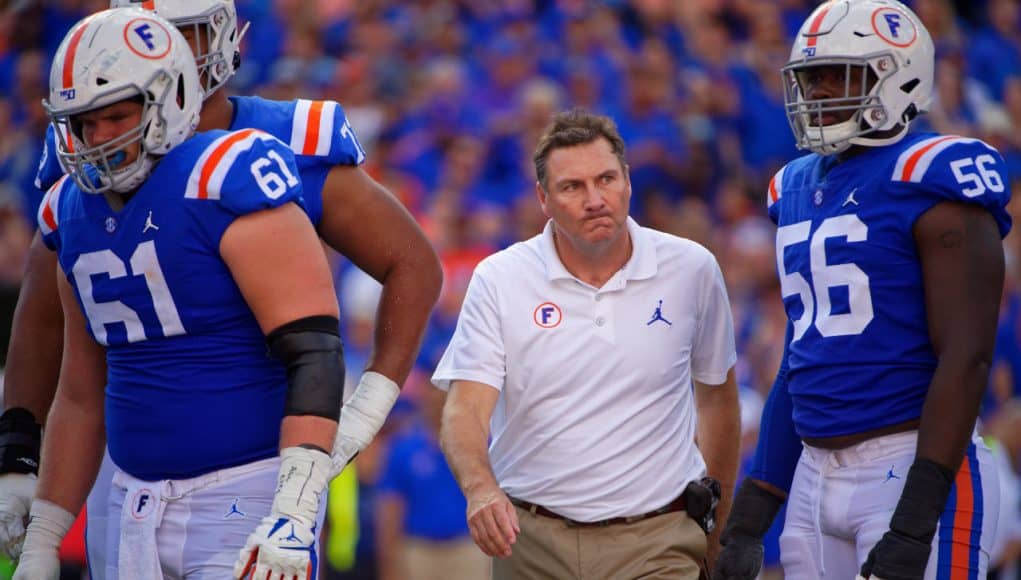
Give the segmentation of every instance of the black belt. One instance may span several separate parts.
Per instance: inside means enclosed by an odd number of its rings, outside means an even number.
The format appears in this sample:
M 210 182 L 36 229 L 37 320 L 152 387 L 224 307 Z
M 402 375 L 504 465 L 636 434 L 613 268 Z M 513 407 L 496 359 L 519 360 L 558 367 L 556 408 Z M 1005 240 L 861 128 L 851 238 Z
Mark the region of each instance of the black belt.
M 670 513 L 684 511 L 686 507 L 686 500 L 685 493 L 681 495 L 663 507 L 640 515 L 621 517 L 617 517 L 591 522 L 584 522 L 570 519 L 542 506 L 515 498 L 509 497 L 510 502 L 514 505 L 528 511 L 532 514 L 565 521 L 571 527 L 601 527 L 618 524 L 628 524 Z

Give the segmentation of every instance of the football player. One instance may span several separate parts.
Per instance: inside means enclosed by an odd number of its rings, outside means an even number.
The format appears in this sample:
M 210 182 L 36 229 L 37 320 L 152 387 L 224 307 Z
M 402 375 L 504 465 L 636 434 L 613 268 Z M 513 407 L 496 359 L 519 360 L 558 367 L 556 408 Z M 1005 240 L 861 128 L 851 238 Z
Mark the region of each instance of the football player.
M 382 424 L 413 364 L 431 309 L 438 296 L 441 279 L 439 260 L 418 225 L 402 205 L 359 166 L 365 155 L 340 106 L 333 101 L 271 101 L 256 97 L 228 97 L 222 87 L 239 67 L 241 34 L 233 0 L 113 0 L 112 6 L 139 6 L 153 11 L 174 23 L 192 44 L 205 96 L 198 130 L 258 128 L 290 145 L 295 154 L 307 212 L 324 241 L 383 284 L 373 352 L 356 390 L 345 407 L 333 454 L 336 471 L 367 445 Z M 19 297 L 5 377 L 4 412 L 0 425 L 0 548 L 16 558 L 35 485 L 41 423 L 45 418 L 55 394 L 62 344 L 62 315 L 55 282 L 56 256 L 37 238 L 31 247 L 28 271 Z M 87 535 L 90 566 L 95 577 L 102 577 L 105 567 L 102 558 L 106 521 L 105 502 L 112 469 L 106 460 L 90 499 Z M 36 184 L 46 190 L 65 173 L 54 151 L 56 136 L 51 125 Z
M 1010 196 L 1002 158 L 996 150 L 976 138 L 908 132 L 913 119 L 928 109 L 933 91 L 934 48 L 930 36 L 913 12 L 895 0 L 836 0 L 821 4 L 802 25 L 783 73 L 788 117 L 799 146 L 812 152 L 784 166 L 768 184 L 768 215 L 777 225 L 776 262 L 789 323 L 782 364 L 765 408 L 754 468 L 737 492 L 713 579 L 754 579 L 762 561 L 762 538 L 785 498 L 789 505 L 780 545 L 785 577 L 790 580 L 861 577 L 894 580 L 985 577 L 989 549 L 996 524 L 998 488 L 990 453 L 975 433 L 976 416 L 988 376 L 1004 274 L 1002 239 L 1012 225 L 1005 208 Z
M 341 408 L 344 366 L 331 273 L 314 229 L 305 212 L 293 153 L 282 141 L 257 129 L 195 133 L 203 97 L 195 59 L 184 37 L 172 24 L 143 9 L 119 8 L 100 12 L 75 24 L 58 48 L 50 73 L 50 95 L 44 104 L 61 139 L 55 150 L 71 173 L 49 189 L 38 211 L 42 241 L 57 254 L 60 270 L 57 283 L 65 318 L 63 367 L 44 442 L 40 481 L 15 578 L 33 580 L 59 577 L 58 546 L 93 484 L 106 443 L 115 466 L 109 512 L 107 578 L 259 576 L 316 578 L 316 530 L 322 527 L 323 496 L 333 468 L 330 456 Z M 226 517 L 228 504 L 245 517 Z

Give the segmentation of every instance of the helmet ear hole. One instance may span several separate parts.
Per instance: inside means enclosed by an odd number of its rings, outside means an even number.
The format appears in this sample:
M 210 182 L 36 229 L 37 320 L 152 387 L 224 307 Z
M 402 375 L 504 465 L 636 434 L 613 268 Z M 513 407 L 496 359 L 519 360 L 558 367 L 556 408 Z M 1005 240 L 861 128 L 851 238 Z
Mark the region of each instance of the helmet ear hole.
M 910 94 L 913 89 L 919 85 L 921 81 L 917 78 L 909 81 L 903 84 L 899 87 L 901 91 L 906 94 Z

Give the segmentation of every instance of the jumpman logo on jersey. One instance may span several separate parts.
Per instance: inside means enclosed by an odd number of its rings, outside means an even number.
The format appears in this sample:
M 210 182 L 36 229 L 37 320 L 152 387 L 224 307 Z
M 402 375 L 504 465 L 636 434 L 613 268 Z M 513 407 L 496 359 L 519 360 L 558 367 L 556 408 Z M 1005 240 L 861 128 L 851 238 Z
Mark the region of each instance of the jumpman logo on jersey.
M 242 518 L 246 517 L 246 513 L 240 510 L 238 506 L 239 501 L 239 497 L 234 497 L 230 509 L 223 517 L 225 520 L 231 516 L 236 514 Z
M 901 477 L 894 474 L 893 469 L 893 467 L 891 467 L 887 474 L 885 479 L 884 482 L 885 483 L 893 479 L 901 479 Z
M 152 229 L 157 231 L 161 228 L 152 222 L 152 211 L 150 210 L 147 217 L 143 230 L 143 234 Z
M 659 321 L 663 322 L 672 327 L 672 322 L 663 317 L 662 313 L 662 309 L 663 299 L 659 300 L 659 304 L 656 308 L 652 317 L 648 323 L 647 321 L 647 326 Z
M 858 206 L 859 204 L 854 196 L 858 189 L 859 188 L 855 187 L 849 194 L 844 202 L 841 207 L 847 206 L 849 203 Z

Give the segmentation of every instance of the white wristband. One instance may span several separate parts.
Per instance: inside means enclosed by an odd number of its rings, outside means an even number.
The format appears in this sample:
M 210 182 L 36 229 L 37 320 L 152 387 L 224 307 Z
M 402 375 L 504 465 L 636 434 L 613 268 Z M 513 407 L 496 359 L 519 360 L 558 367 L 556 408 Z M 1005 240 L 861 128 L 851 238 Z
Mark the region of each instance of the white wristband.
M 30 510 L 30 522 L 26 532 L 23 553 L 38 550 L 57 550 L 66 534 L 77 517 L 55 503 L 40 499 L 35 499 Z
M 272 507 L 273 512 L 290 517 L 310 527 L 315 525 L 318 513 L 320 498 L 326 499 L 324 492 L 331 477 L 331 464 L 329 456 L 321 451 L 300 447 L 287 447 L 280 452 L 281 462 L 277 486 Z
M 396 383 L 380 373 L 369 371 L 363 374 L 357 387 L 349 400 L 342 407 L 337 433 L 332 452 L 334 474 L 338 474 L 356 454 L 365 449 L 371 442 L 383 425 L 399 395 L 400 389 Z

